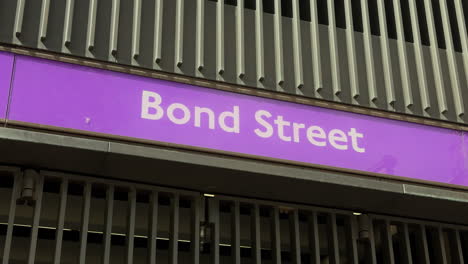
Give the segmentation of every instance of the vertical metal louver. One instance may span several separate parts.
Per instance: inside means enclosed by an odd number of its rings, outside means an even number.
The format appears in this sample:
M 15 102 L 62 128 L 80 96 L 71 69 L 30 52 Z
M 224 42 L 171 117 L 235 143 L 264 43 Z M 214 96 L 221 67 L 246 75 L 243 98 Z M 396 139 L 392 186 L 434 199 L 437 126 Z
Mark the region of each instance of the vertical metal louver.
M 67 53 L 69 45 L 71 44 L 72 24 L 74 16 L 74 0 L 67 0 L 66 3 L 64 15 L 63 37 L 63 41 L 61 41 L 61 50 L 62 52 Z M 47 36 L 41 41 L 45 42 L 47 40 Z M 111 32 L 115 31 L 111 29 Z
M 245 25 L 244 18 L 244 0 L 239 0 L 236 10 L 236 52 L 237 56 L 236 65 L 236 73 L 238 78 L 243 79 L 245 72 L 245 40 L 244 29 Z
M 359 214 L 348 211 L 219 195 L 204 195 L 199 193 L 126 182 L 107 180 L 47 171 L 39 172 L 2 167 L 0 171 L 1 182 L 0 187 L 0 247 L 2 263 L 217 263 L 448 263 L 463 263 L 468 253 L 468 227 L 464 226 L 369 214 Z
M 435 81 L 435 84 L 437 92 L 437 99 L 439 107 L 439 112 L 443 114 L 447 113 L 448 109 L 447 101 L 445 93 L 444 83 L 442 74 L 439 50 L 437 45 L 438 41 L 437 36 L 434 20 L 434 14 L 432 6 L 432 2 L 426 0 L 424 4 L 425 6 L 425 13 L 427 20 L 427 25 L 429 33 L 431 56 Z
M 224 74 L 225 70 L 225 46 L 224 48 L 225 42 L 225 30 L 224 23 L 225 19 L 224 2 L 220 0 L 216 4 L 216 71 L 219 79 Z
M 0 41 L 4 43 L 68 54 L 144 68 L 158 70 L 309 97 L 463 123 L 468 122 L 464 111 L 468 104 L 468 51 L 466 5 L 460 0 L 406 0 L 396 1 L 382 0 L 368 1 L 360 0 L 346 1 L 276 0 L 272 1 L 250 0 L 145 1 L 139 0 L 124 2 L 120 0 L 98 1 L 53 0 L 33 1 L 1 0 L 0 5 Z
M 199 74 L 204 68 L 204 39 L 205 31 L 204 26 L 205 20 L 204 22 L 205 16 L 205 4 L 204 0 L 197 0 L 196 13 L 196 42 L 195 49 L 196 47 L 195 56 L 195 64 L 197 75 L 197 76 L 201 76 Z
M 430 110 L 431 106 L 429 95 L 427 78 L 428 78 L 425 66 L 426 65 L 424 56 L 423 51 L 422 43 L 420 33 L 419 35 L 420 29 L 417 9 L 416 0 L 409 0 L 409 6 L 411 19 L 411 26 L 412 32 L 417 32 L 413 34 L 414 38 L 414 46 L 415 56 L 417 71 L 419 90 L 421 101 L 422 110 L 426 112 Z
M 412 108 L 414 104 L 413 94 L 413 90 L 411 86 L 408 57 L 407 51 L 406 42 L 404 31 L 403 18 L 402 12 L 403 12 L 402 8 L 401 1 L 393 1 L 394 5 L 393 7 L 394 9 L 396 25 L 397 36 L 398 56 L 399 66 L 401 78 L 401 84 L 403 92 L 403 103 L 406 108 Z
M 442 20 L 443 27 L 445 38 L 446 49 L 448 60 L 452 92 L 453 94 L 455 114 L 459 117 L 463 117 L 465 113 L 460 81 L 459 72 L 456 60 L 456 55 L 455 53 L 452 32 L 453 25 L 452 27 L 449 16 L 448 3 L 445 1 L 440 1 L 440 5 Z
M 274 0 L 274 23 L 273 21 L 274 27 L 274 49 L 275 51 L 274 56 L 275 60 L 276 82 L 276 89 L 280 91 L 284 90 L 280 87 L 284 85 L 284 62 L 283 39 L 282 15 L 281 0 Z
M 341 100 L 341 97 L 340 97 L 342 90 L 340 71 L 340 60 L 338 46 L 338 41 L 336 21 L 337 20 L 336 16 L 335 7 L 334 1 L 327 1 L 328 19 L 329 26 L 328 29 L 329 35 L 330 57 L 332 83 L 331 85 L 335 100 Z
M 263 82 L 265 78 L 265 74 L 264 55 L 265 54 L 264 47 L 264 29 L 263 0 L 256 0 L 255 21 L 255 27 L 256 59 L 256 79 L 258 87 L 263 87 Z
M 161 1 L 155 1 L 154 23 L 154 37 L 153 54 L 153 58 L 152 62 L 154 67 L 160 70 L 159 66 L 158 66 L 162 58 L 162 38 L 163 16 L 163 0 L 159 0 Z
M 367 79 L 367 85 L 369 92 L 369 104 L 375 104 L 378 99 L 377 84 L 377 78 L 375 68 L 374 50 L 373 45 L 371 32 L 370 15 L 368 6 L 366 0 L 362 0 L 360 4 L 361 4 L 363 31 L 364 44 L 365 56 L 366 62 L 365 60 Z M 379 8 L 380 16 L 383 20 L 382 9 L 383 11 L 382 5 L 383 1 L 379 1 Z M 381 20 L 381 26 L 385 26 L 387 21 Z M 383 45 L 387 44 L 386 39 L 382 39 Z M 383 56 L 382 58 L 386 61 L 390 58 Z M 385 77 L 393 77 L 386 72 L 384 73 L 388 75 Z M 388 85 L 385 87 L 388 88 Z M 393 87 L 390 88 L 393 89 Z
M 345 6 L 346 24 L 346 32 L 347 52 L 349 59 L 348 63 L 350 79 L 349 83 L 351 92 L 351 98 L 355 100 L 360 96 L 360 91 L 359 93 L 360 88 L 358 71 L 358 67 L 356 55 L 356 45 L 353 15 L 352 9 L 352 5 L 351 1 L 344 1 Z
M 385 87 L 385 94 L 387 98 L 386 103 L 387 107 L 391 110 L 395 110 L 395 103 L 396 99 L 395 92 L 395 84 L 393 74 L 394 70 L 391 63 L 392 57 L 390 51 L 390 46 L 389 42 L 387 20 L 386 15 L 386 11 L 383 0 L 380 0 L 378 4 L 379 15 L 380 19 L 379 20 L 381 36 L 381 48 L 382 52 L 381 54 L 383 63 Z M 374 93 L 377 96 L 376 87 Z M 374 100 L 378 99 L 376 96 Z
M 184 35 L 183 29 L 184 7 L 184 0 L 176 0 L 176 20 L 175 41 L 175 63 L 177 67 L 181 67 L 183 63 L 183 50 L 184 42 L 183 33 Z

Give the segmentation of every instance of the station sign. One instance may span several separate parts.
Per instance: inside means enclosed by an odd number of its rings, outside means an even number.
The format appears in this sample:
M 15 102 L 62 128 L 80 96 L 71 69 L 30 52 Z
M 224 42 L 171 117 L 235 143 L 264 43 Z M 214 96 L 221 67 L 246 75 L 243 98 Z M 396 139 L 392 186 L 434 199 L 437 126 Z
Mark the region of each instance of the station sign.
M 24 56 L 16 56 L 14 75 L 9 101 L 8 121 L 57 129 L 104 135 L 118 136 L 128 140 L 144 140 L 155 143 L 172 144 L 177 147 L 196 149 L 226 154 L 344 170 L 369 174 L 401 177 L 414 180 L 463 186 L 468 186 L 468 136 L 465 132 L 389 119 L 246 95 L 138 76 Z
M 12 77 L 13 65 L 14 55 L 10 53 L 0 52 L 0 120 L 4 120 L 6 115 L 9 95 L 10 89 L 10 85 Z

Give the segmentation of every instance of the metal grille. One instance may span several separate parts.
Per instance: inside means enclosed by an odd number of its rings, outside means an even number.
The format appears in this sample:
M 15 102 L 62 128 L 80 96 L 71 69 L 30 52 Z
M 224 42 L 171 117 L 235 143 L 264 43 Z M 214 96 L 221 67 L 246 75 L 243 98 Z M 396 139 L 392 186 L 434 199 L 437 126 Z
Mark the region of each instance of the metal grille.
M 461 0 L 370 0 L 332 0 L 271 0 L 188 1 L 146 0 L 82 0 L 44 0 L 40 1 L 0 0 L 0 38 L 1 42 L 163 71 L 170 72 L 297 95 L 464 123 L 468 120 L 465 114 L 468 99 L 468 39 L 465 2 Z
M 139 185 L 121 183 L 70 175 L 62 175 L 50 172 L 44 172 L 39 175 L 33 171 L 27 170 L 23 172 L 15 171 L 3 172 L 1 193 L 3 202 L 1 206 L 3 223 L 1 224 L 3 253 L 2 259 L 3 263 L 155 263 L 198 263 L 199 253 L 200 196 L 196 193 Z
M 239 263 L 464 263 L 468 248 L 468 227 L 439 223 L 301 205 L 205 194 L 138 184 L 44 171 L 39 172 L 2 167 L 0 175 L 2 179 L 0 189 L 0 245 L 3 263 Z

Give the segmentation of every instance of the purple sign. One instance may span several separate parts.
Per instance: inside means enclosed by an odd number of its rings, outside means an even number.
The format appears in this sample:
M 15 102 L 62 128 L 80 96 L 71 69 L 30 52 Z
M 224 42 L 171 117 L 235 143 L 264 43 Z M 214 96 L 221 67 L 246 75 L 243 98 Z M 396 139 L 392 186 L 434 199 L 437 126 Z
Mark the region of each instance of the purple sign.
M 8 53 L 0 51 L 0 119 L 5 119 L 7 108 L 10 85 L 13 68 L 13 62 L 14 58 L 13 54 Z
M 468 136 L 460 131 L 446 129 L 291 103 L 232 93 L 182 84 L 33 58 L 18 55 L 11 103 L 9 120 L 80 130 L 224 151 L 297 162 L 335 167 L 457 185 L 468 186 Z

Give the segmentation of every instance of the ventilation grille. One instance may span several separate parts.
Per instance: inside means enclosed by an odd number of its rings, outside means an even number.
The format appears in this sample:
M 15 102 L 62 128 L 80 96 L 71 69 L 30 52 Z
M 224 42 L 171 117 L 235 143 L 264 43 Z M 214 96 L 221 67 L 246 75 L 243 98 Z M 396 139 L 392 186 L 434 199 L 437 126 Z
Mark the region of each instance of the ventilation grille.
M 468 227 L 376 215 L 365 215 L 346 211 L 216 195 L 216 196 L 165 188 L 48 172 L 23 171 L 3 168 L 0 175 L 2 179 L 0 189 L 0 254 L 3 263 L 236 263 L 386 263 L 462 263 L 468 252 Z
M 44 0 L 40 1 L 2 0 L 0 4 L 0 38 L 1 42 L 129 65 L 175 73 L 303 96 L 458 122 L 466 123 L 465 109 L 468 105 L 468 87 L 466 77 L 468 73 L 468 44 L 466 14 L 466 2 L 461 0 L 351 0 L 315 0 L 229 0 L 223 1 L 199 0 L 195 1 L 103 0 Z

